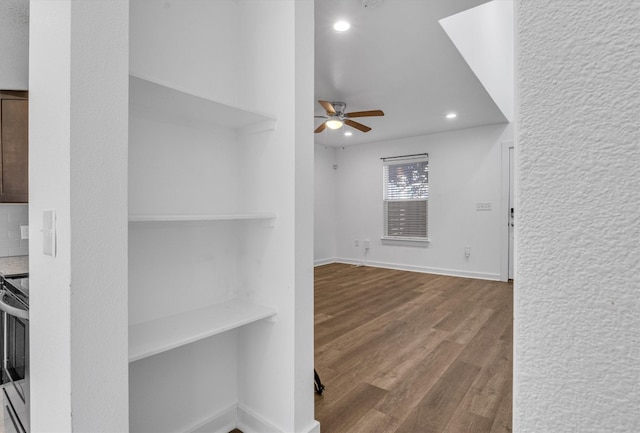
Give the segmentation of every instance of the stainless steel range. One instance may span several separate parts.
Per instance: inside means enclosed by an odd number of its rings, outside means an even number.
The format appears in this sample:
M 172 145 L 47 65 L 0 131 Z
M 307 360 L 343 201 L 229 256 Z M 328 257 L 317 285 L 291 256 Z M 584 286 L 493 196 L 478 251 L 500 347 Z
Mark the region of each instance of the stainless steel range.
M 2 327 L 1 351 L 2 355 L 2 371 L 1 377 L 5 416 L 5 432 L 28 433 L 30 429 L 29 414 L 29 291 L 28 277 L 24 278 L 4 278 L 0 292 L 0 308 L 1 314 L 0 323 Z

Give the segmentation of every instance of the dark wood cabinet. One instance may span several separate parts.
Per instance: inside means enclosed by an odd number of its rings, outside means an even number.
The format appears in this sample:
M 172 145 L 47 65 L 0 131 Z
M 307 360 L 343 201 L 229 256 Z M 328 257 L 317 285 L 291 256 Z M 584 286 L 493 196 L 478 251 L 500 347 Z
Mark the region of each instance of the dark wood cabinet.
M 28 203 L 28 93 L 24 91 L 12 91 L 0 90 L 0 203 Z

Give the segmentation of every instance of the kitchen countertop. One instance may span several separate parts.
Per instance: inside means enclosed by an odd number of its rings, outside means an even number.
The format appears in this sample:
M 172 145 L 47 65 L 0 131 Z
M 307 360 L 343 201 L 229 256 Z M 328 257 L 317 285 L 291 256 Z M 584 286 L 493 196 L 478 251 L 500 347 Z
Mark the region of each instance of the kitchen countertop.
M 16 276 L 25 275 L 29 273 L 29 256 L 18 256 L 0 257 L 0 276 L 5 277 L 9 277 Z

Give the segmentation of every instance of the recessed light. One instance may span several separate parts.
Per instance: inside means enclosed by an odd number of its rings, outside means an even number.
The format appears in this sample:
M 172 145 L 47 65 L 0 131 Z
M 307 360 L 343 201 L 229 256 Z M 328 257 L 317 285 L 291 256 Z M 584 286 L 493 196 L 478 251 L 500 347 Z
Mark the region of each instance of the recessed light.
M 346 136 L 351 136 L 354 134 L 350 131 L 345 131 L 344 134 Z
M 455 113 L 448 113 L 446 116 L 447 119 L 453 119 L 457 117 L 457 114 Z
M 347 31 L 350 27 L 350 23 L 342 20 L 343 21 L 337 21 L 333 26 L 334 30 L 338 31 L 339 32 L 343 32 Z

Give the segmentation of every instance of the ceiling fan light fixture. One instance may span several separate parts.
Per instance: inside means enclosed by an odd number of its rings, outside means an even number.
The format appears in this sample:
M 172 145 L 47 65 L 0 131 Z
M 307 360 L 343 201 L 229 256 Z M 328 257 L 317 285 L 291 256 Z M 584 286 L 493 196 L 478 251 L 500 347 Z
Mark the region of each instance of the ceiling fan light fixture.
M 369 132 L 371 128 L 363 124 L 353 120 L 352 118 L 379 116 L 384 116 L 384 112 L 381 110 L 371 110 L 351 112 L 345 112 L 346 107 L 346 103 L 339 101 L 330 102 L 325 100 L 318 100 L 318 102 L 324 109 L 326 113 L 326 116 L 314 116 L 328 119 L 315 129 L 313 133 L 321 133 L 327 128 L 335 130 L 340 128 L 346 125 L 356 129 L 364 133 Z
M 334 30 L 335 30 L 339 32 L 344 32 L 350 29 L 350 23 L 346 21 L 342 20 L 339 21 L 337 21 L 333 26 Z
M 335 130 L 340 128 L 343 126 L 343 122 L 341 120 L 335 119 L 331 119 L 326 121 L 326 126 L 330 129 L 331 129 Z

